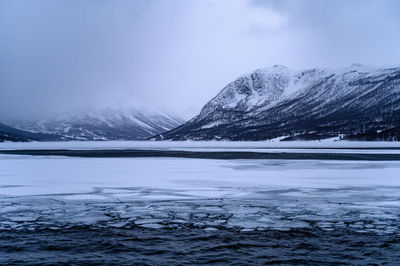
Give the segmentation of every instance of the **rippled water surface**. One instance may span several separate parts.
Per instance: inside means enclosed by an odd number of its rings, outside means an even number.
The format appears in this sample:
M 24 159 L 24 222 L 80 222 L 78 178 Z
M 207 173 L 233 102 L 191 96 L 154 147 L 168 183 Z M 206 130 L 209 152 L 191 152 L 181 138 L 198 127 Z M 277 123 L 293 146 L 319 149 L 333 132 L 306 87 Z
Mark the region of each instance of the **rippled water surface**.
M 399 237 L 387 235 L 377 237 L 371 234 L 350 233 L 344 230 L 333 232 L 329 232 L 317 230 L 261 231 L 241 233 L 233 230 L 207 231 L 192 228 L 186 229 L 149 229 L 139 228 L 134 230 L 106 228 L 101 230 L 96 230 L 80 227 L 60 231 L 46 230 L 37 231 L 33 234 L 29 232 L 0 232 L 0 246 L 1 250 L 0 263 L 43 264 L 71 263 L 78 264 L 143 264 L 147 265 L 188 264 L 188 265 L 209 263 L 222 264 L 305 264 L 309 265 L 342 264 L 383 264 L 398 265 L 399 255 Z

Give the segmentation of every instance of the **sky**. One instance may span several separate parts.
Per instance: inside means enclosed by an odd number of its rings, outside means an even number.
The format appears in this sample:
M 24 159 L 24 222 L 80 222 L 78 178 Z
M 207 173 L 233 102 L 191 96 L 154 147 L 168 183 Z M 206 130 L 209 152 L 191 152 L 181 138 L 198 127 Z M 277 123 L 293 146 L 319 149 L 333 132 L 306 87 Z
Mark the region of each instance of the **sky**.
M 149 110 L 161 109 L 173 112 L 187 119 L 199 113 L 203 105 L 218 93 L 225 85 L 239 76 L 260 68 L 278 64 L 297 69 L 316 67 L 343 67 L 356 63 L 368 65 L 391 65 L 400 63 L 400 1 L 394 0 L 183 0 L 85 0 L 0 0 L 0 118 L 25 118 L 41 116 L 51 116 L 92 107 L 121 107 L 128 106 Z

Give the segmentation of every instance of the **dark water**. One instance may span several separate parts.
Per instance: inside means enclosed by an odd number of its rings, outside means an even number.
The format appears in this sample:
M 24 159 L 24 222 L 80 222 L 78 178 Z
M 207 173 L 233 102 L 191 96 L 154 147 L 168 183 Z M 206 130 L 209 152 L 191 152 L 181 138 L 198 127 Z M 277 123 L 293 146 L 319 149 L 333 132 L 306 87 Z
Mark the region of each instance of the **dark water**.
M 298 190 L 257 192 L 262 196 L 249 198 L 143 201 L 119 202 L 81 200 L 67 201 L 45 197 L 7 197 L 0 200 L 0 264 L 41 265 L 70 264 L 113 264 L 117 265 L 138 264 L 142 265 L 217 264 L 267 264 L 306 265 L 379 264 L 400 265 L 400 211 L 395 187 L 381 191 L 394 193 L 395 197 L 381 196 L 368 197 L 375 190 L 350 188 L 338 190 L 321 189 L 312 193 L 313 197 L 298 196 Z
M 128 149 L 113 149 L 101 150 L 97 149 L 85 150 L 70 150 L 66 149 L 56 150 L 53 149 L 35 150 L 30 149 L 26 150 L 0 150 L 0 154 L 23 155 L 46 156 L 60 156 L 92 158 L 169 158 L 186 158 L 209 159 L 224 159 L 228 160 L 235 159 L 245 159 L 294 160 L 343 160 L 350 161 L 354 160 L 361 161 L 400 161 L 400 154 L 392 153 L 385 154 L 385 153 L 370 154 L 356 152 L 364 150 L 375 150 L 371 148 L 362 149 L 364 148 L 353 149 L 353 153 L 341 153 L 339 148 L 330 153 L 314 153 L 312 148 L 308 148 L 309 152 L 284 152 L 274 152 L 270 153 L 265 151 L 256 152 L 228 151 L 195 151 L 173 150 L 150 150 Z M 390 148 L 390 150 L 395 150 L 398 148 Z
M 35 264 L 39 265 L 64 264 L 116 264 L 120 265 L 131 264 L 151 265 L 184 264 L 188 265 L 209 263 L 216 264 L 302 264 L 314 265 L 355 264 L 383 264 L 398 265 L 400 261 L 400 238 L 396 235 L 388 235 L 362 234 L 344 230 L 329 232 L 321 230 L 301 230 L 279 231 L 273 230 L 246 232 L 241 232 L 227 229 L 209 232 L 194 228 L 170 229 L 148 229 L 144 228 L 116 229 L 107 228 L 94 230 L 87 227 L 79 227 L 61 230 L 41 230 L 34 232 L 0 232 L 0 264 Z

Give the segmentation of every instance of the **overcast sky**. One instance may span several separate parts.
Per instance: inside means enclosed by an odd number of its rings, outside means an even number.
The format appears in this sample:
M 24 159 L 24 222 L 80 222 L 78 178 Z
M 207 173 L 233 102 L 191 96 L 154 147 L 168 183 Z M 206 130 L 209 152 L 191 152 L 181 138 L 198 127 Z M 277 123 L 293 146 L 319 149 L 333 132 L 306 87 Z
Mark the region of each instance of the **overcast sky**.
M 334 1 L 312 0 L 273 1 L 261 0 L 135 0 L 129 1 L 83 0 L 0 0 L 0 112 L 3 117 L 27 116 L 38 113 L 54 114 L 88 106 L 132 105 L 141 108 L 166 108 L 188 118 L 198 113 L 203 105 L 233 79 L 258 68 L 278 64 L 298 69 L 319 66 L 346 66 L 355 62 L 370 65 L 400 64 L 400 1 L 370 0 L 350 0 Z

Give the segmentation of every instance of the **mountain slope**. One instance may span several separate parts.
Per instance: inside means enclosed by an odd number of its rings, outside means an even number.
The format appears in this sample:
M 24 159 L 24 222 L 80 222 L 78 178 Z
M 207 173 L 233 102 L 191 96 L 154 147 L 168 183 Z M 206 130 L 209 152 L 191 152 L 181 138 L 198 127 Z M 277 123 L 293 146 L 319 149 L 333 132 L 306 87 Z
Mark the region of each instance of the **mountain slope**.
M 106 109 L 92 110 L 80 113 L 74 113 L 40 121 L 18 122 L 11 123 L 14 126 L 28 131 L 61 135 L 76 140 L 136 140 L 145 139 L 157 134 L 170 130 L 184 123 L 182 119 L 176 116 L 160 112 L 156 112 L 150 113 L 140 112 L 133 108 L 115 109 L 108 108 Z
M 66 139 L 61 136 L 51 134 L 35 133 L 14 128 L 1 123 L 0 124 L 0 142 L 5 141 L 54 141 L 64 140 Z
M 230 140 L 260 140 L 269 139 L 285 135 L 304 137 L 309 140 L 311 135 L 315 135 L 316 139 L 344 134 L 350 136 L 372 132 L 386 131 L 400 125 L 400 67 L 389 68 L 367 67 L 359 65 L 353 65 L 347 68 L 335 69 L 314 69 L 295 71 L 282 66 L 276 66 L 258 70 L 248 75 L 244 75 L 226 86 L 219 94 L 205 105 L 198 116 L 181 126 L 158 137 L 163 139 L 184 140 L 188 139 L 197 140 L 225 139 Z M 390 135 L 392 139 L 396 136 Z

